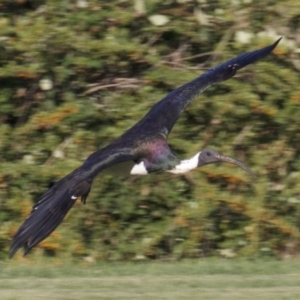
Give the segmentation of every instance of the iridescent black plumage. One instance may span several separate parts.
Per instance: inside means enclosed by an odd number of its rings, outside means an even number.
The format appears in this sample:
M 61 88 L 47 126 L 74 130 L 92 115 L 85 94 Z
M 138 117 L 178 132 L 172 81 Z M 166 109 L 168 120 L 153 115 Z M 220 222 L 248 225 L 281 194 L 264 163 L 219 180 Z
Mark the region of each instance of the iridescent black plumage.
M 265 57 L 278 45 L 280 39 L 273 44 L 256 51 L 243 54 L 212 69 L 190 82 L 169 93 L 166 97 L 156 104 L 152 108 L 138 123 L 128 130 L 119 138 L 106 147 L 90 155 L 82 166 L 72 172 L 49 189 L 38 201 L 33 208 L 30 214 L 14 236 L 10 249 L 11 258 L 20 247 L 25 246 L 24 256 L 36 245 L 50 234 L 60 223 L 79 197 L 85 202 L 88 195 L 94 178 L 98 173 L 111 166 L 122 162 L 131 161 L 138 163 L 142 162 L 149 173 L 161 170 L 170 171 L 181 162 L 171 151 L 167 143 L 167 137 L 182 112 L 191 101 L 210 86 L 233 77 L 236 71 Z M 247 172 L 252 173 L 244 164 L 235 160 L 206 149 L 202 154 L 214 156 L 205 160 L 205 164 L 220 161 L 227 161 L 243 167 Z M 198 153 L 196 165 L 200 166 L 204 164 L 202 156 Z

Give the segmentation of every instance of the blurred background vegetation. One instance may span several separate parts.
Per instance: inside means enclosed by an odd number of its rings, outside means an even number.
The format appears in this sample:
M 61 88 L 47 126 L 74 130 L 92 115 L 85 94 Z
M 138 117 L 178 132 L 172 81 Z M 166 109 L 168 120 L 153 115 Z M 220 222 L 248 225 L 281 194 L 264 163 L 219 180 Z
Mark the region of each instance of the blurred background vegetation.
M 282 258 L 295 256 L 299 253 L 300 199 L 300 74 L 300 6 L 298 0 L 222 0 L 218 1 L 200 0 L 113 0 L 107 1 L 85 0 L 0 0 L 0 259 L 6 259 L 10 242 L 14 233 L 29 213 L 33 204 L 49 185 L 79 166 L 90 153 L 106 145 L 135 123 L 158 101 L 173 89 L 196 77 L 208 69 L 239 54 L 271 44 L 280 36 L 284 37 L 273 53 L 265 59 L 240 71 L 235 78 L 212 87 L 198 98 L 181 117 L 169 138 L 172 149 L 182 158 L 189 157 L 204 147 L 212 147 L 225 154 L 234 156 L 248 164 L 259 177 L 254 181 L 242 169 L 226 164 L 210 165 L 185 175 L 158 174 L 144 177 L 125 177 L 101 173 L 94 182 L 92 191 L 85 206 L 79 203 L 74 207 L 61 226 L 35 249 L 33 255 L 63 255 L 73 258 L 88 257 L 95 260 L 163 259 L 196 258 L 217 255 L 228 257 L 276 256 Z

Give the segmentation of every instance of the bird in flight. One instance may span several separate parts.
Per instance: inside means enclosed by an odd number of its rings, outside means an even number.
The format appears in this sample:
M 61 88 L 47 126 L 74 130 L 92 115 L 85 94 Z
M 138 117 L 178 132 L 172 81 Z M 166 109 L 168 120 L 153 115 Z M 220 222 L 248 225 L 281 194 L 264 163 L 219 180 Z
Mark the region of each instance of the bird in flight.
M 165 171 L 176 174 L 183 173 L 210 163 L 225 162 L 234 164 L 242 168 L 251 175 L 255 176 L 251 170 L 243 163 L 235 159 L 208 148 L 203 149 L 188 160 L 180 160 L 171 150 L 167 142 L 167 138 L 178 118 L 190 102 L 198 95 L 212 85 L 230 79 L 240 69 L 263 58 L 272 52 L 279 42 L 280 38 L 274 44 L 255 51 L 245 53 L 210 70 L 193 80 L 174 90 L 152 107 L 148 113 L 135 125 L 107 146 L 91 154 L 81 166 L 56 183 L 41 196 L 33 207 L 31 212 L 14 236 L 10 249 L 9 258 L 13 257 L 19 248 L 24 247 L 24 256 L 36 245 L 42 241 L 54 231 L 79 197 L 85 203 L 91 188 L 93 180 L 98 173 L 116 164 L 132 161 L 134 165 L 130 173 L 136 175 L 144 175 L 160 171 Z

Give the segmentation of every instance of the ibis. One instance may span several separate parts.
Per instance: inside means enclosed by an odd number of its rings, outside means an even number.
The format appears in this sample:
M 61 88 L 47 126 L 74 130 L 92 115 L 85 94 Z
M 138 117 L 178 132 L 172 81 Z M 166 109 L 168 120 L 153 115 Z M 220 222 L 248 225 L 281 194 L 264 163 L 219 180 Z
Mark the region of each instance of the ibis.
M 225 162 L 235 164 L 254 176 L 253 172 L 243 163 L 234 158 L 230 157 L 208 148 L 203 149 L 189 159 L 182 160 L 173 153 L 167 142 L 168 135 L 181 114 L 192 100 L 212 85 L 232 78 L 238 70 L 261 59 L 270 54 L 280 41 L 280 39 L 274 43 L 261 49 L 243 54 L 209 70 L 195 79 L 170 92 L 167 96 L 153 106 L 147 114 L 137 123 L 109 145 L 91 154 L 82 165 L 60 180 L 47 190 L 37 201 L 29 215 L 14 235 L 11 245 L 9 256 L 13 257 L 19 248 L 24 247 L 24 256 L 35 246 L 52 233 L 59 225 L 79 197 L 84 204 L 91 189 L 94 178 L 102 171 L 114 165 L 130 161 L 134 164 L 130 173 L 134 175 L 145 175 L 161 171 L 178 174 L 187 172 L 210 163 Z

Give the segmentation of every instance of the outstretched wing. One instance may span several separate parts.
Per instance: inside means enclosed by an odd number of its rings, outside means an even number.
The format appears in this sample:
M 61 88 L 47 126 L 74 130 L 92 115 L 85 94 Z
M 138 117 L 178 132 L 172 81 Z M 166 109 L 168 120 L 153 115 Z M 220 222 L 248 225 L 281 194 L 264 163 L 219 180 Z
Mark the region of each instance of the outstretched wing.
M 272 51 L 277 45 L 281 39 L 280 37 L 274 44 L 252 52 L 245 53 L 218 66 L 212 69 L 195 79 L 174 90 L 163 99 L 152 107 L 152 109 L 148 112 L 144 118 L 128 131 L 133 135 L 142 134 L 149 134 L 147 135 L 155 134 L 159 132 L 164 133 L 164 135 L 168 135 L 180 115 L 189 103 L 198 95 L 214 84 L 229 79 L 234 76 L 237 71 L 242 68 L 263 58 L 272 52 Z
M 79 197 L 84 204 L 90 191 L 93 179 L 102 170 L 115 164 L 136 159 L 133 151 L 129 149 L 119 149 L 115 147 L 109 146 L 92 154 L 85 162 L 82 166 L 75 170 L 52 186 L 46 193 L 42 195 L 34 206 L 30 214 L 14 236 L 10 249 L 9 257 L 11 258 L 19 248 L 24 247 L 24 256 L 36 245 L 43 240 L 53 232 L 63 220 L 65 216 L 74 204 Z

